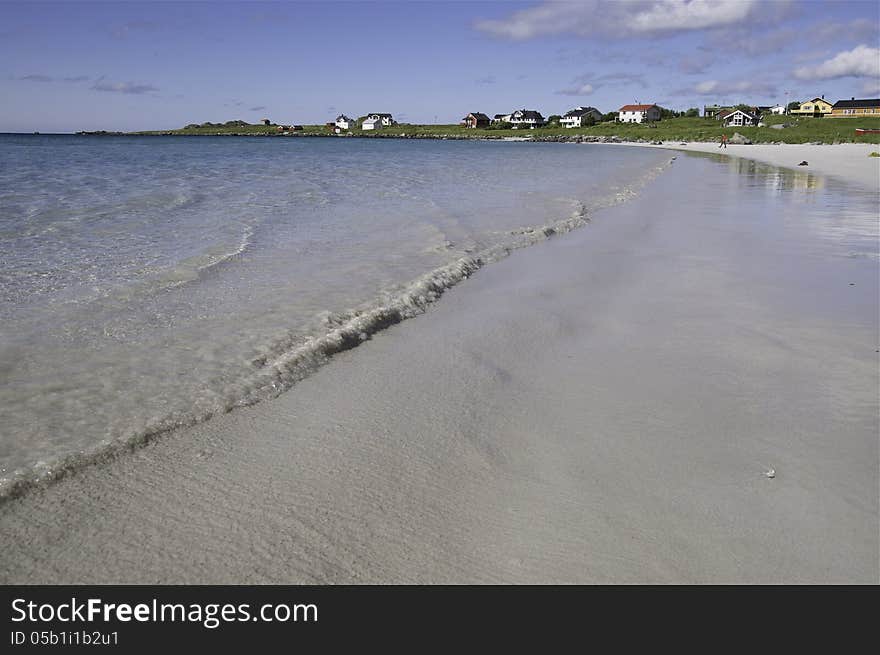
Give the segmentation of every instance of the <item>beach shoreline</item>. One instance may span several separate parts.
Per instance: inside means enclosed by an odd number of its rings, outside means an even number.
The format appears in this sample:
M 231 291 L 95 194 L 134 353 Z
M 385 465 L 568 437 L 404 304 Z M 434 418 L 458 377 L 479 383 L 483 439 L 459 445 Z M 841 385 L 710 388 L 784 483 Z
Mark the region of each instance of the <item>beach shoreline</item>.
M 697 158 L 679 158 L 672 170 L 634 199 L 598 213 L 593 225 L 516 253 L 453 289 L 424 316 L 383 330 L 362 346 L 344 353 L 279 397 L 176 432 L 101 466 L 94 466 L 0 506 L 0 580 L 6 583 L 369 582 L 877 582 L 877 266 L 875 260 L 816 255 L 817 240 L 797 224 L 767 223 L 756 196 L 726 190 L 715 163 Z M 716 185 L 714 193 L 692 187 L 689 178 L 704 172 Z M 718 206 L 720 196 L 756 202 L 757 211 L 741 213 L 738 203 Z
M 717 142 L 696 142 L 680 143 L 666 142 L 661 144 L 622 142 L 615 145 L 635 147 L 658 148 L 684 152 L 698 152 L 734 158 L 748 159 L 767 164 L 806 173 L 814 173 L 844 181 L 876 192 L 880 187 L 880 157 L 871 157 L 870 153 L 879 151 L 875 144 L 752 144 L 746 145 L 730 144 L 725 148 L 720 148 Z M 809 162 L 805 167 L 798 166 L 803 161 Z

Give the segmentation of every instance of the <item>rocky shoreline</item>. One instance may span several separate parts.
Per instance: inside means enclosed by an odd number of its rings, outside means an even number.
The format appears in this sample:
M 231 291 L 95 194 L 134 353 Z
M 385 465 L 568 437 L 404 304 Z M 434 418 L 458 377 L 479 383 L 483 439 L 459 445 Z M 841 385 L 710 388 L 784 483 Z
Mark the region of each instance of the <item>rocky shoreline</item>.
M 594 143 L 627 143 L 657 145 L 673 145 L 681 143 L 718 143 L 718 140 L 672 139 L 665 140 L 623 137 L 614 135 L 529 135 L 521 136 L 499 135 L 427 134 L 420 133 L 416 134 L 397 133 L 347 134 L 296 132 L 270 133 L 235 132 L 209 132 L 194 134 L 186 134 L 171 130 L 172 131 L 139 132 L 82 131 L 75 134 L 82 136 L 168 136 L 191 137 L 216 136 L 241 137 L 290 138 L 338 138 L 373 139 L 453 140 L 501 141 L 516 142 Z M 734 133 L 727 142 L 732 145 L 750 145 L 754 144 L 773 145 L 783 145 L 785 141 L 755 141 L 739 133 Z M 812 141 L 803 145 L 835 145 L 840 142 Z
M 92 136 L 178 136 L 191 137 L 214 136 L 283 138 L 348 138 L 373 139 L 453 140 L 501 141 L 518 142 L 594 143 L 636 143 L 658 145 L 665 144 L 660 140 L 635 139 L 613 135 L 592 136 L 588 135 L 549 135 L 525 136 L 521 137 L 477 135 L 473 136 L 457 134 L 369 134 L 296 133 L 292 132 L 280 133 L 221 132 L 192 134 L 183 134 L 174 131 L 143 133 L 101 132 L 78 132 L 77 135 Z M 745 145 L 752 144 L 751 140 L 737 133 L 731 138 L 730 143 Z M 771 144 L 783 142 L 766 142 Z M 821 145 L 817 142 L 813 145 Z

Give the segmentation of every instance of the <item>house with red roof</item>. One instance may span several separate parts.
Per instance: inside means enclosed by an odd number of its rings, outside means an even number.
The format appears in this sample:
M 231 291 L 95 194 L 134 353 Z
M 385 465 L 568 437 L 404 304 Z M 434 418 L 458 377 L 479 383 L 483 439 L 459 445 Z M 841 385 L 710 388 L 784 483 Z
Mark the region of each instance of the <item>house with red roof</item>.
M 627 123 L 639 123 L 657 121 L 661 120 L 661 108 L 654 104 L 632 104 L 625 105 L 619 109 L 618 118 L 618 122 Z

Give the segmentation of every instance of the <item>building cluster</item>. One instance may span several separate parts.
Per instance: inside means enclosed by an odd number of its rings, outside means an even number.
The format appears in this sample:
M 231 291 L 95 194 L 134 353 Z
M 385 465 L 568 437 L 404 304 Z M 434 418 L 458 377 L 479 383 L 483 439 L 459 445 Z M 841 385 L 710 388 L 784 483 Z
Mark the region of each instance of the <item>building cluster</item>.
M 509 125 L 514 129 L 534 129 L 548 124 L 548 120 L 537 110 L 519 109 L 508 113 L 495 115 L 491 118 L 485 113 L 471 112 L 461 120 L 460 125 L 470 128 L 485 128 L 495 125 Z M 361 120 L 353 119 L 341 113 L 334 121 L 326 124 L 327 128 L 339 133 L 353 131 L 357 129 L 364 131 L 376 130 L 398 124 L 390 113 L 370 113 Z M 584 127 L 599 122 L 604 118 L 604 114 L 594 107 L 584 107 L 578 106 L 559 118 L 559 123 L 566 128 Z M 653 105 L 626 105 L 619 110 L 617 120 L 624 122 L 634 122 L 638 123 L 659 120 L 661 116 L 661 107 Z
M 833 104 L 825 100 L 824 96 L 820 96 L 799 104 L 799 106 L 789 111 L 790 115 L 813 117 L 827 117 L 834 118 L 849 117 L 880 116 L 880 99 L 857 99 L 853 97 L 849 100 L 839 100 Z
M 880 99 L 859 99 L 841 100 L 831 105 L 823 96 L 800 103 L 792 103 L 787 107 L 782 105 L 768 106 L 752 106 L 742 105 L 732 106 L 704 105 L 703 117 L 719 120 L 725 127 L 762 126 L 762 116 L 770 114 L 810 117 L 843 117 L 880 116 Z M 509 126 L 515 129 L 534 129 L 548 124 L 548 120 L 537 110 L 519 109 L 508 113 L 495 115 L 491 118 L 483 112 L 469 112 L 459 123 L 468 128 L 487 128 L 493 126 Z M 334 122 L 327 123 L 327 128 L 339 133 L 347 132 L 359 129 L 365 131 L 377 130 L 398 124 L 390 113 L 370 113 L 360 120 L 350 118 L 343 114 L 339 115 Z M 661 120 L 664 109 L 655 104 L 627 104 L 617 110 L 615 120 L 621 123 L 648 123 Z M 560 117 L 558 123 L 565 128 L 585 127 L 602 121 L 605 115 L 596 108 L 578 106 Z
M 364 131 L 370 131 L 392 126 L 397 124 L 391 113 L 369 113 L 360 122 L 360 129 Z M 344 114 L 340 114 L 334 121 L 326 124 L 327 128 L 331 129 L 337 133 L 351 131 L 357 128 L 359 121 L 349 117 Z
M 729 126 L 739 126 L 760 125 L 761 117 L 766 114 L 789 115 L 797 117 L 808 117 L 817 118 L 826 117 L 835 118 L 880 116 L 880 99 L 857 99 L 853 97 L 849 100 L 840 100 L 834 103 L 825 100 L 824 96 L 819 96 L 803 102 L 794 102 L 786 106 L 781 105 L 771 106 L 760 106 L 745 108 L 741 105 L 736 107 L 724 107 L 717 105 L 705 106 L 703 116 L 720 120 Z
M 461 120 L 460 125 L 471 128 L 477 128 L 488 127 L 493 124 L 499 125 L 504 124 L 510 125 L 513 129 L 532 129 L 546 125 L 548 122 L 539 111 L 533 110 L 521 109 L 505 114 L 496 114 L 490 119 L 486 114 L 478 112 L 471 112 Z M 559 124 L 566 128 L 575 128 L 588 126 L 603 120 L 605 114 L 593 107 L 578 106 L 559 117 Z M 661 107 L 653 105 L 626 105 L 618 111 L 617 120 L 621 122 L 634 122 L 638 123 L 661 119 Z

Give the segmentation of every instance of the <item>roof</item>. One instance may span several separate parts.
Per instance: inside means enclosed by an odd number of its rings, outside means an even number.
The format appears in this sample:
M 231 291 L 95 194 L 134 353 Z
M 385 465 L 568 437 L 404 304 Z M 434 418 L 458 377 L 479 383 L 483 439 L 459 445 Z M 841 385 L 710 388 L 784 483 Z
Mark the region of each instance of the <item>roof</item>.
M 622 106 L 619 111 L 646 111 L 653 107 L 658 107 L 654 104 L 631 104 Z
M 841 100 L 834 103 L 833 108 L 837 109 L 871 107 L 872 108 L 880 108 L 880 99 L 852 99 L 850 100 Z
M 532 110 L 519 110 L 513 113 L 516 114 L 520 114 L 522 119 L 529 119 L 542 120 L 543 116 L 538 111 Z
M 494 115 L 495 120 L 496 119 L 500 119 L 511 115 L 509 114 L 498 114 Z
M 343 120 L 348 121 L 353 120 L 343 114 L 341 114 L 335 119 L 338 121 Z
M 370 112 L 366 115 L 371 116 L 377 116 L 381 118 L 386 117 L 391 118 L 393 114 L 387 113 Z
M 594 112 L 602 113 L 596 109 L 592 107 L 581 107 L 576 109 L 571 110 L 564 115 L 564 117 L 581 117 L 585 115 Z
M 737 113 L 740 113 L 749 118 L 753 120 L 757 120 L 757 115 L 753 113 L 744 111 L 740 109 L 733 109 L 733 110 L 722 112 L 720 114 L 720 119 L 723 120 Z
M 478 112 L 472 112 L 468 114 L 468 117 L 472 117 L 478 120 L 489 120 L 488 116 L 482 113 Z

